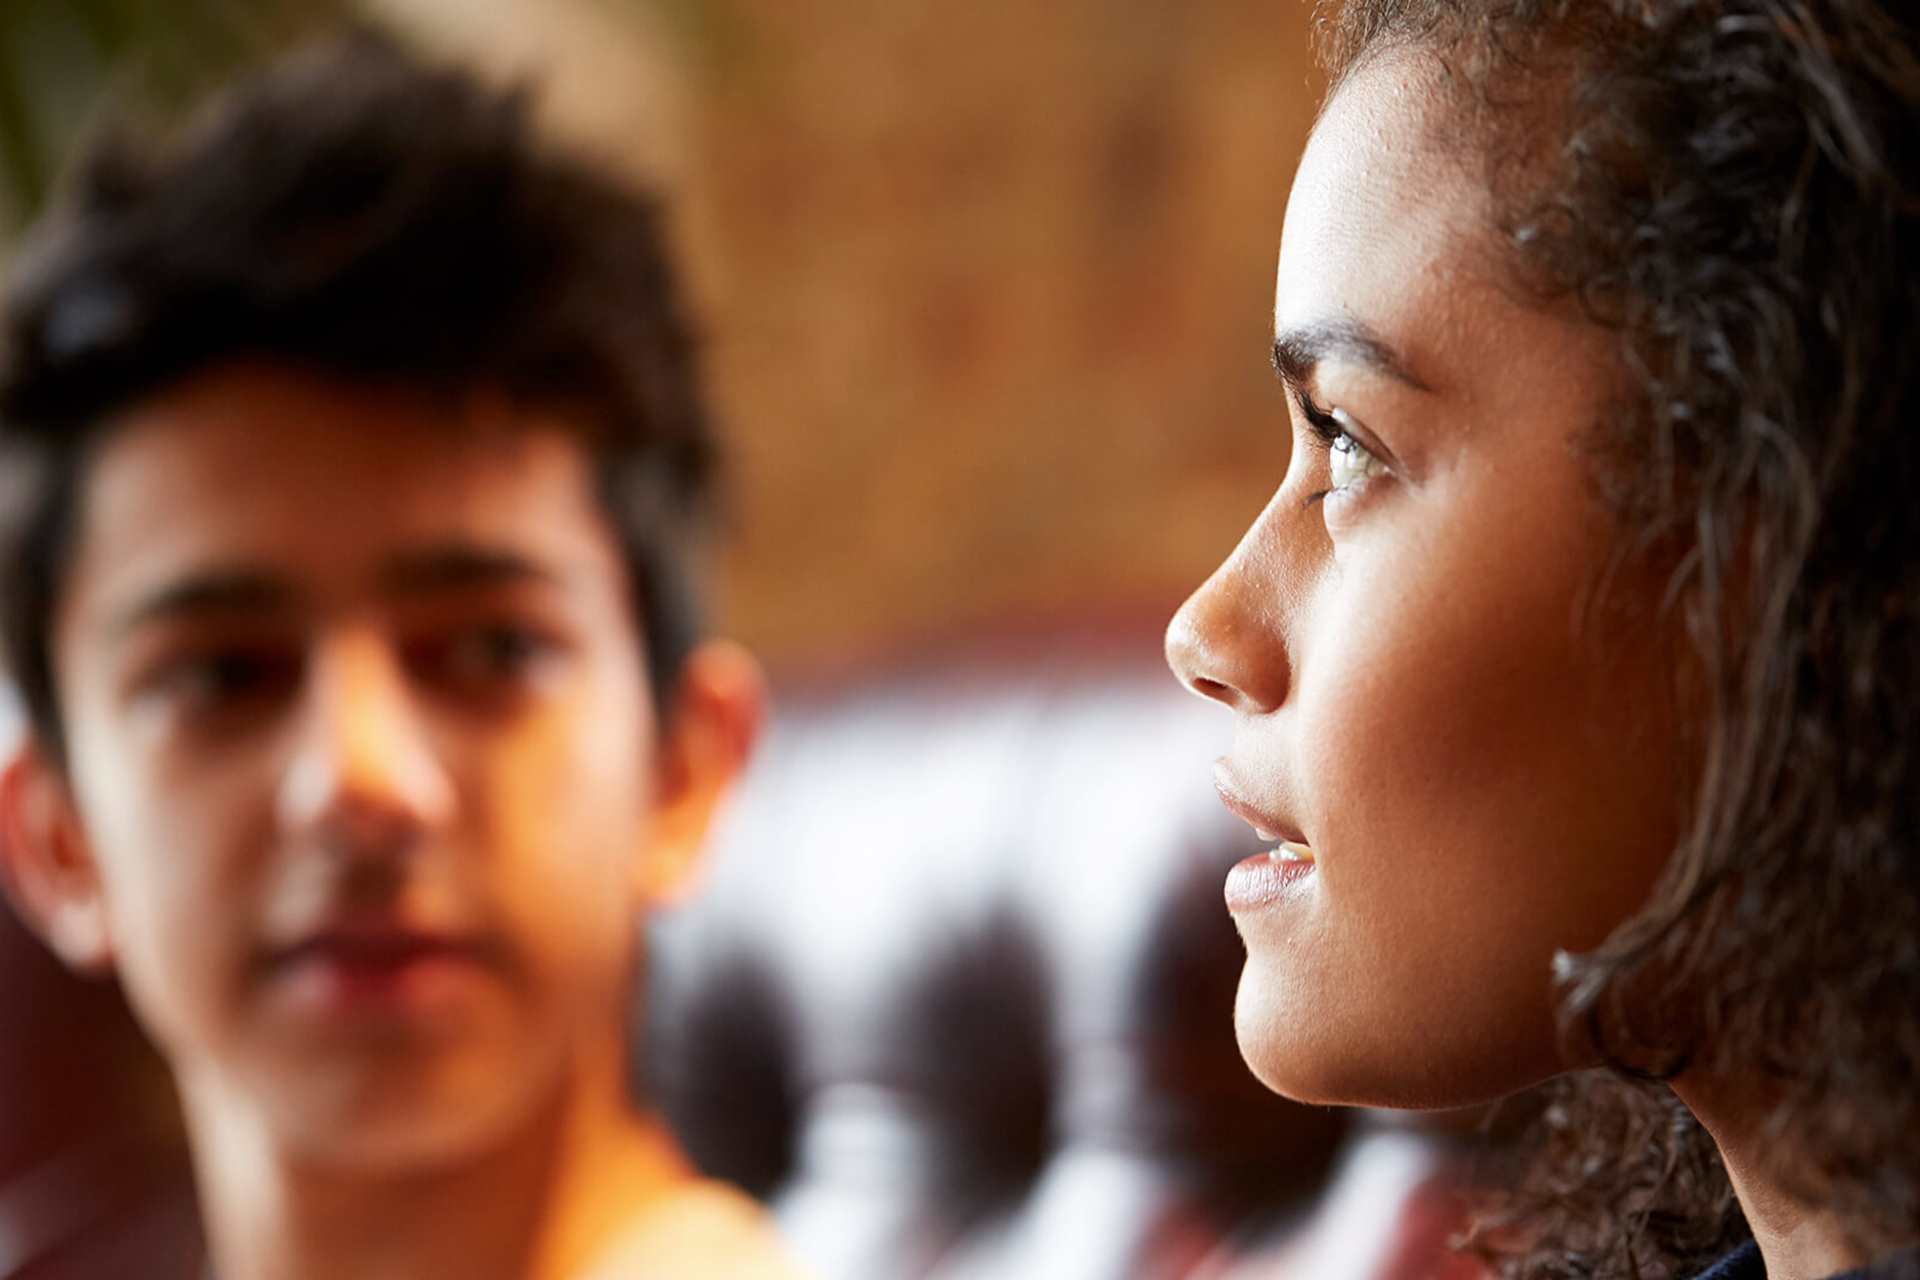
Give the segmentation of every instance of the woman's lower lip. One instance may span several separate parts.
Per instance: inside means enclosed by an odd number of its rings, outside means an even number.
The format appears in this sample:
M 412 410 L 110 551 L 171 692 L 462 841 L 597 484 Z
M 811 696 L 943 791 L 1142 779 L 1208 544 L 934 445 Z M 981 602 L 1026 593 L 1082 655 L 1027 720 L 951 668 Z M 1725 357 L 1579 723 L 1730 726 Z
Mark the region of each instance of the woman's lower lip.
M 1262 909 L 1291 896 L 1315 873 L 1317 863 L 1306 859 L 1277 859 L 1264 852 L 1242 860 L 1229 871 L 1224 888 L 1226 904 L 1230 912 L 1238 913 Z

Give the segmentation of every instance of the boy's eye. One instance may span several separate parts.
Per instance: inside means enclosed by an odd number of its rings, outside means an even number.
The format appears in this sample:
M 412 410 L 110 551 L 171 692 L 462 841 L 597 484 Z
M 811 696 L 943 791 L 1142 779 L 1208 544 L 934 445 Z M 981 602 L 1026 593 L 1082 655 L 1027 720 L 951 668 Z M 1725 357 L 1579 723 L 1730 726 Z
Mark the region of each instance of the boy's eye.
M 184 655 L 162 665 L 148 682 L 154 692 L 196 712 L 225 712 L 266 703 L 289 693 L 298 684 L 300 663 L 297 654 L 271 649 L 234 648 L 208 650 Z
M 453 632 L 437 644 L 425 646 L 419 655 L 437 676 L 466 685 L 497 685 L 519 683 L 532 678 L 556 649 L 552 641 L 536 629 L 516 624 L 486 624 L 466 628 Z

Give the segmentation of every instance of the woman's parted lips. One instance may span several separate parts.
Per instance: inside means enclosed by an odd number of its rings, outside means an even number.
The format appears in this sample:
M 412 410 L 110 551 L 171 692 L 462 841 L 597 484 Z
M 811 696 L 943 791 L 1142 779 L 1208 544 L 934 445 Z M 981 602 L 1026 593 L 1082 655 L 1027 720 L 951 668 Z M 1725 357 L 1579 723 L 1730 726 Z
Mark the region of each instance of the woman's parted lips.
M 1239 782 L 1230 759 L 1222 756 L 1216 763 L 1214 774 L 1215 787 L 1225 807 L 1248 824 L 1263 841 L 1283 841 L 1311 847 L 1297 823 L 1269 808 L 1264 808 L 1248 798 L 1245 787 Z

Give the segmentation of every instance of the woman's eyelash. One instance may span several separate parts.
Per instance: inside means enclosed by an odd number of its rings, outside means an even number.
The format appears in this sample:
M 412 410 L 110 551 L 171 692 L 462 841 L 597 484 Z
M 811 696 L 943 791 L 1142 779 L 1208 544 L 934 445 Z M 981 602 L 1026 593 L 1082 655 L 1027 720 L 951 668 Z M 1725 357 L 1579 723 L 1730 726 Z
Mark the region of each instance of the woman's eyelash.
M 1306 424 L 1320 443 L 1330 446 L 1347 434 L 1341 427 L 1334 413 L 1316 403 L 1304 389 L 1296 389 L 1294 395 L 1296 403 Z

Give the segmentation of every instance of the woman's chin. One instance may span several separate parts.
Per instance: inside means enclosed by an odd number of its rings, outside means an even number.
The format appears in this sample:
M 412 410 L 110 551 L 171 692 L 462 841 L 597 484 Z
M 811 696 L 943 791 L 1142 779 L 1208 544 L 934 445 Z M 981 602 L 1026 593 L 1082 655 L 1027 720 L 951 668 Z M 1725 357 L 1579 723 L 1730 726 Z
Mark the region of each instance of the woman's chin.
M 1294 1101 L 1312 1105 L 1372 1105 L 1352 1098 L 1342 1084 L 1343 1071 L 1332 1070 L 1328 1028 L 1303 1015 L 1256 973 L 1257 962 L 1250 960 L 1239 985 L 1235 1008 L 1235 1031 L 1241 1054 L 1252 1073 L 1271 1091 Z
M 1433 1111 L 1478 1106 L 1526 1089 L 1563 1070 L 1554 1054 L 1541 1052 L 1551 1041 L 1532 1047 L 1521 1038 L 1481 1035 L 1460 1024 L 1437 1031 L 1388 1014 L 1362 1015 L 1347 1001 L 1323 1010 L 1302 999 L 1297 984 L 1274 981 L 1251 959 L 1238 987 L 1234 1026 L 1241 1055 L 1254 1075 L 1272 1092 L 1302 1104 L 1398 1110 Z

